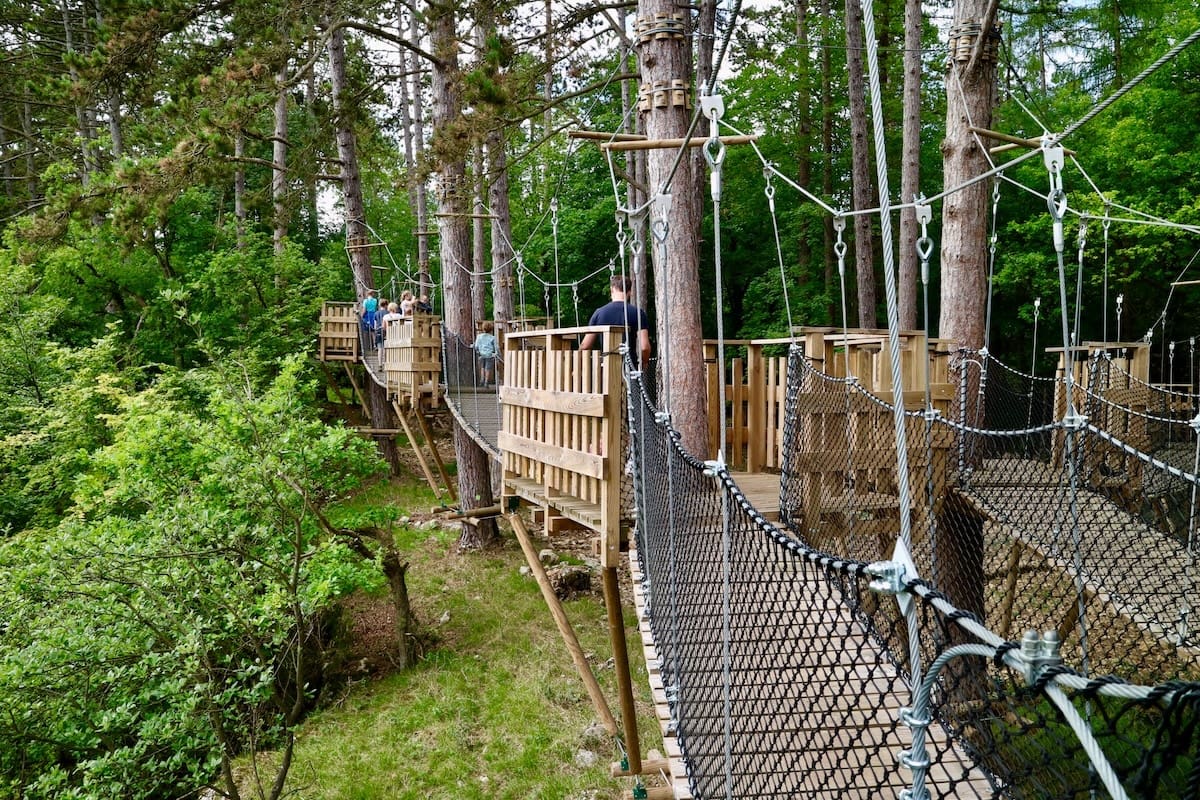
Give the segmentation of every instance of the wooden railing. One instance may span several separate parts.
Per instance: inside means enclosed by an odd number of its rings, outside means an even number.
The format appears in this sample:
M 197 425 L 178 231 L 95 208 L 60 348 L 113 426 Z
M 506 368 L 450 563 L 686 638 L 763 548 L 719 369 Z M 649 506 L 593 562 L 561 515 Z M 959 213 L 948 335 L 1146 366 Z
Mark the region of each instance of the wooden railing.
M 501 387 L 502 427 L 497 437 L 503 463 L 505 496 L 517 496 L 542 508 L 548 517 L 558 514 L 600 533 L 602 566 L 618 566 L 620 549 L 620 488 L 624 455 L 622 441 L 623 398 L 621 364 L 617 349 L 624 336 L 622 327 L 591 327 L 509 333 L 504 340 L 505 385 Z M 600 337 L 599 347 L 586 351 L 576 350 L 579 339 L 590 332 Z
M 319 349 L 318 356 L 321 361 L 357 361 L 359 357 L 359 336 L 360 318 L 355 303 L 326 301 L 323 305 L 320 320 Z
M 710 451 L 715 452 L 719 446 L 720 423 L 724 419 L 726 427 L 726 462 L 732 469 L 756 472 L 780 468 L 784 420 L 784 398 L 787 374 L 787 355 L 788 339 L 764 339 L 760 340 L 726 340 L 726 348 L 738 354 L 726 359 L 726 409 L 719 409 L 719 376 L 716 341 L 706 341 L 704 347 L 706 365 Z
M 438 406 L 441 395 L 441 318 L 433 315 L 417 314 L 410 318 L 389 323 L 385 332 L 383 361 L 389 395 L 404 405 L 410 403 L 426 408 Z

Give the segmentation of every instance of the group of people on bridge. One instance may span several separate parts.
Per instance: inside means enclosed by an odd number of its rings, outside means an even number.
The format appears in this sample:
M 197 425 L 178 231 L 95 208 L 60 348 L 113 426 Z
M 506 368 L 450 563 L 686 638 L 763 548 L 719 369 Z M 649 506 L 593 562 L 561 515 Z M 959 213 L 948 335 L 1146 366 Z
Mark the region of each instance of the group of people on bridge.
M 414 313 L 432 313 L 433 309 L 427 294 L 422 294 L 416 299 L 411 291 L 405 290 L 398 302 L 379 298 L 378 291 L 371 288 L 362 302 L 361 311 L 361 323 L 365 336 L 378 347 L 382 342 L 388 325 L 396 322 L 405 321 L 411 322 Z

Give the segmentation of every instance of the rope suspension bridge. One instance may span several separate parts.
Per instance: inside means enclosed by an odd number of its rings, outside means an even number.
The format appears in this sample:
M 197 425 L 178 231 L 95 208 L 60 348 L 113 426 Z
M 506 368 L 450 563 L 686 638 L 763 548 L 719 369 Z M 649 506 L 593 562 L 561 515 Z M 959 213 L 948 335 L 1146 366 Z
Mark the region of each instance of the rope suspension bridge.
M 570 524 L 596 531 L 621 697 L 621 731 L 580 654 L 576 660 L 598 713 L 626 755 L 613 774 L 635 778 L 634 798 L 830 797 L 1200 798 L 1200 590 L 1197 586 L 1197 505 L 1200 500 L 1200 396 L 1149 382 L 1149 343 L 1076 342 L 1067 317 L 1063 224 L 1069 213 L 1062 177 L 1069 153 L 1049 134 L 1027 152 L 973 180 L 1013 181 L 1004 171 L 1041 153 L 1051 186 L 1043 195 L 1053 222 L 1062 298 L 1063 338 L 1057 375 L 1042 378 L 896 323 L 890 227 L 883 226 L 889 317 L 887 330 L 837 328 L 799 328 L 785 339 L 744 342 L 745 356 L 731 357 L 723 335 L 707 346 L 710 461 L 685 450 L 651 372 L 629 360 L 625 329 L 516 324 L 503 330 L 495 386 L 481 385 L 473 344 L 441 330 L 439 318 L 424 314 L 390 325 L 381 348 L 361 330 L 352 304 L 325 304 L 320 359 L 363 364 L 370 379 L 387 388 L 411 442 L 430 438 L 423 414 L 442 402 L 497 464 L 502 503 L 528 555 L 532 550 L 517 504 L 539 507 L 548 533 Z M 626 552 L 667 760 L 643 760 L 637 736 L 615 574 Z M 719 188 L 723 155 L 721 103 L 705 97 L 712 133 L 703 150 L 713 177 L 718 307 L 721 302 Z M 774 178 L 792 186 L 834 218 L 843 275 L 845 213 L 808 193 L 762 159 L 774 223 Z M 926 273 L 931 253 L 929 205 L 962 186 L 911 204 L 923 229 L 917 248 Z M 434 448 L 421 464 L 431 485 L 450 482 Z M 869 211 L 890 220 L 885 167 L 880 159 L 881 208 Z M 883 152 L 877 85 L 871 85 L 878 151 Z M 651 212 L 648 206 L 622 210 L 631 224 Z M 641 777 L 659 773 L 668 785 L 647 789 Z M 578 349 L 589 333 L 601 338 L 599 349 Z M 866 32 L 873 81 L 875 36 Z

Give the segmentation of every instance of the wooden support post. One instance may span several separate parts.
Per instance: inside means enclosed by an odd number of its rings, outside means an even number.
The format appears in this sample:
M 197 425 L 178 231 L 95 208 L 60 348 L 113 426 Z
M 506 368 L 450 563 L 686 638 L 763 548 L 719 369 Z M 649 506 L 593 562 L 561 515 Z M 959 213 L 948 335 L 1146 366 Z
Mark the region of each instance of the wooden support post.
M 628 653 L 617 573 L 615 567 L 604 567 L 602 571 L 602 583 L 614 660 L 625 738 L 625 744 L 630 774 L 641 774 L 642 767 L 635 706 L 633 695 Z
M 610 764 L 610 775 L 615 778 L 626 777 L 631 777 L 635 775 L 653 775 L 661 773 L 670 773 L 670 763 L 668 759 L 662 758 L 657 758 L 653 759 L 643 759 L 641 762 L 641 767 L 640 771 L 635 773 L 630 769 L 624 768 L 620 762 L 614 762 Z
M 648 800 L 674 800 L 675 796 L 675 792 L 673 786 L 661 786 L 657 787 L 646 787 L 644 797 Z M 632 790 L 626 790 L 622 796 L 627 800 L 633 800 L 634 794 Z
M 337 383 L 324 361 L 317 361 L 326 377 L 328 385 L 332 388 L 337 395 L 340 401 L 344 405 L 353 405 L 353 399 L 346 396 L 342 388 Z
M 399 404 L 393 401 L 392 405 L 408 439 L 411 447 L 416 456 L 428 483 L 433 491 L 440 496 L 444 490 L 438 484 L 429 466 L 417 440 L 408 422 L 405 414 Z
M 549 609 L 589 695 L 600 721 L 612 736 L 619 736 L 618 727 L 567 617 L 542 565 L 537 551 L 534 547 L 522 518 L 516 514 L 509 514 L 508 519 L 516 535 Z
M 433 460 L 440 474 L 447 493 L 452 501 L 457 500 L 457 494 L 453 482 L 437 449 L 432 432 L 419 401 L 414 407 L 414 412 L 423 435 L 430 449 Z
M 702 146 L 708 142 L 708 137 L 693 137 L 686 140 L 682 138 L 671 138 L 636 141 L 616 141 L 599 145 L 602 149 L 620 151 L 666 149 L 676 149 L 684 146 L 693 147 Z M 719 136 L 721 142 L 726 145 L 734 145 L 745 144 L 756 141 L 759 137 L 754 135 Z
M 1021 543 L 1015 539 L 1011 546 L 1008 562 L 1008 569 L 1006 581 L 1004 598 L 1000 616 L 1000 628 L 999 633 L 1001 637 L 1008 639 L 1010 634 L 1012 622 L 1012 614 L 1015 597 L 1015 591 L 1021 553 Z
M 354 375 L 349 362 L 343 362 L 344 368 L 352 384 L 355 394 L 358 399 L 363 412 L 366 418 L 370 419 L 371 415 L 363 393 Z

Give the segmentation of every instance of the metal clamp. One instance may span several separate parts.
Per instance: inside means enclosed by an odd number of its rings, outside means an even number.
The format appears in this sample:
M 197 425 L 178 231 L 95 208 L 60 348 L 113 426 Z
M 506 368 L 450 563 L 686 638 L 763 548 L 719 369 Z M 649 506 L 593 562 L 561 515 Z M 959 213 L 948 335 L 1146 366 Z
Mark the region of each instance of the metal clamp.
M 1079 414 L 1065 415 L 1062 421 L 1064 429 L 1068 431 L 1078 431 L 1083 429 L 1087 426 L 1088 420 L 1087 415 Z
M 869 564 L 865 569 L 866 573 L 874 578 L 869 584 L 869 589 L 877 593 L 891 595 L 896 595 L 905 590 L 904 578 L 905 574 L 905 567 L 902 563 L 895 561 L 880 561 Z
M 1033 630 L 1027 630 L 1023 636 L 1017 653 L 1027 684 L 1034 685 L 1048 667 L 1060 665 L 1063 660 L 1061 656 L 1061 641 L 1056 631 L 1051 630 L 1040 634 Z

